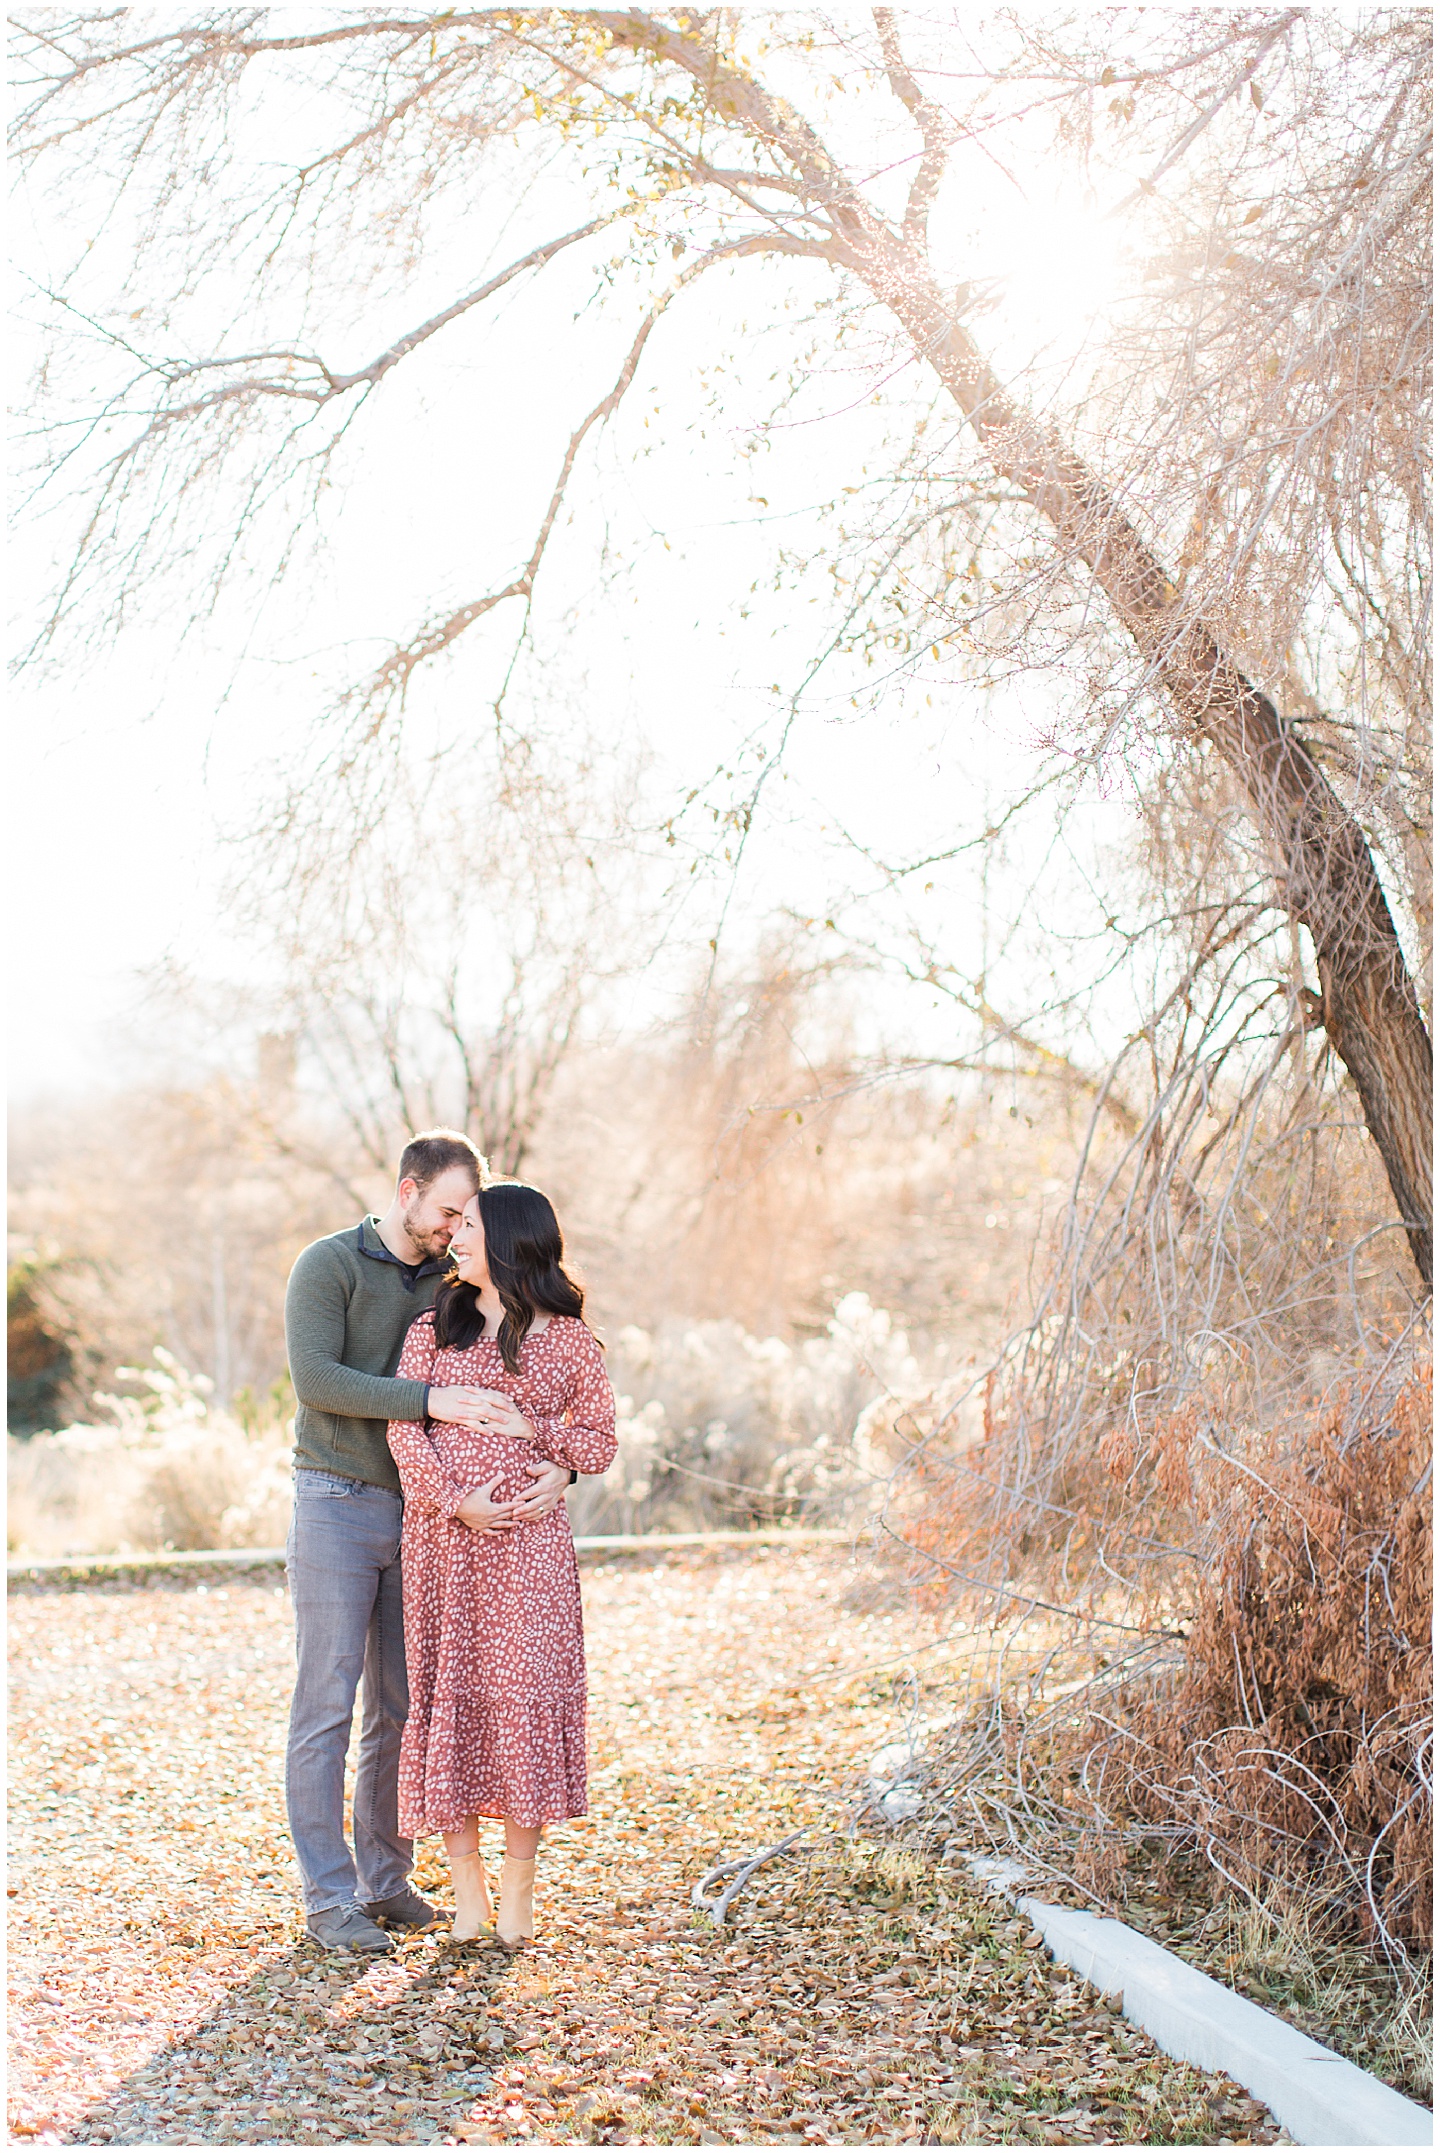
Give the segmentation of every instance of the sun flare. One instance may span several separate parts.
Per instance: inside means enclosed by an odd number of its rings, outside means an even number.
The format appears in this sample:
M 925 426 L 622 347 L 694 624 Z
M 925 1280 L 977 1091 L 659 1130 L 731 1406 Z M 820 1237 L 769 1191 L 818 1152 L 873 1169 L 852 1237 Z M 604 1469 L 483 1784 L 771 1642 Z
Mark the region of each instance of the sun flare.
M 1014 212 L 993 235 L 993 262 L 990 273 L 1003 296 L 1004 309 L 1011 322 L 1047 344 L 1067 341 L 1088 329 L 1111 306 L 1120 285 L 1125 239 L 1120 221 L 1073 201 L 1036 198 L 1016 204 Z

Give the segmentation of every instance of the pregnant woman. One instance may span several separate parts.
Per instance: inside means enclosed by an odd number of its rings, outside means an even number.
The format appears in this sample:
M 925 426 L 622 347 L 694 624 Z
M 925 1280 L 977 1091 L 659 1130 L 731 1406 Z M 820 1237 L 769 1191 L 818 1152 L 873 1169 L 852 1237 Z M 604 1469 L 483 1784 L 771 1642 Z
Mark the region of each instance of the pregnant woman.
M 399 1766 L 400 1828 L 412 1836 L 441 1832 L 450 1862 L 456 1901 L 455 1938 L 474 1939 L 496 1928 L 501 1942 L 515 1949 L 534 1934 L 533 1880 L 542 1826 L 586 1813 L 586 1678 L 578 1568 L 564 1505 L 535 1522 L 513 1523 L 510 1506 L 534 1484 L 526 1469 L 541 1458 L 589 1475 L 604 1472 L 616 1455 L 614 1400 L 599 1344 L 583 1320 L 583 1293 L 564 1270 L 562 1234 L 549 1199 L 531 1186 L 500 1181 L 472 1197 L 451 1243 L 452 1272 L 408 1334 L 396 1374 L 439 1387 L 466 1384 L 487 1394 L 482 1432 L 441 1423 L 391 1422 L 388 1433 L 404 1496 L 401 1556 L 410 1705 Z M 505 1820 L 505 1854 L 498 1915 L 493 1914 L 478 1830 L 481 1816 Z

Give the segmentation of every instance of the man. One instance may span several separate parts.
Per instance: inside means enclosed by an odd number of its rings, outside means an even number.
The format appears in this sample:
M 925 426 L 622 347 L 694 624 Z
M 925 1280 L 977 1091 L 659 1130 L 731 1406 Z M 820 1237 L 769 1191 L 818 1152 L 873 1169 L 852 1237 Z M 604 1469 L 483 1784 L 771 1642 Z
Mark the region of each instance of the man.
M 407 1704 L 399 1551 L 402 1508 L 399 1477 L 387 1446 L 387 1421 L 432 1418 L 478 1428 L 484 1392 L 466 1387 L 436 1388 L 392 1375 L 414 1316 L 433 1302 L 448 1244 L 488 1167 L 475 1146 L 459 1132 L 439 1129 L 412 1138 L 401 1155 L 396 1193 L 388 1211 L 307 1246 L 292 1269 L 285 1302 L 290 1373 L 296 1394 L 295 1504 L 286 1557 L 296 1624 L 297 1674 L 287 1747 L 286 1790 L 290 1827 L 303 1879 L 305 1917 L 310 1934 L 329 1948 L 380 1953 L 393 1947 L 387 1928 L 424 1929 L 437 1912 L 409 1886 L 413 1846 L 397 1829 L 397 1767 Z M 559 1502 L 573 1475 L 547 1463 L 534 1470 L 535 1489 L 513 1509 L 516 1522 L 545 1515 Z M 363 1673 L 364 1705 L 353 1809 L 354 1858 L 343 1831 L 344 1772 L 356 1695 Z

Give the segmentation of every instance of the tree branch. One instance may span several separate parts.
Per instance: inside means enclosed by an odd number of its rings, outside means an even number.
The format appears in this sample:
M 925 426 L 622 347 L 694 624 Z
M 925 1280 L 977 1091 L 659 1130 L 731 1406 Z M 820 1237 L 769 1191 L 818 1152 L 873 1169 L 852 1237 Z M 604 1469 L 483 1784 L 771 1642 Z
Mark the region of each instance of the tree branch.
M 531 601 L 536 579 L 557 520 L 578 454 L 587 436 L 613 414 L 631 384 L 650 335 L 666 309 L 689 284 L 718 262 L 777 252 L 824 260 L 825 252 L 817 243 L 766 233 L 715 249 L 686 267 L 646 313 L 613 384 L 571 434 L 528 560 L 507 584 L 462 606 L 422 631 L 413 641 L 397 650 L 375 674 L 364 694 L 365 704 L 376 710 L 398 692 L 402 698 L 416 667 L 445 649 L 469 628 L 511 597 Z
M 399 339 L 366 367 L 346 375 L 337 375 L 322 366 L 331 391 L 338 395 L 362 383 L 373 384 L 409 353 L 470 309 L 488 299 L 525 270 L 546 265 L 558 253 L 634 213 L 634 205 L 628 204 L 610 216 L 597 218 L 572 231 L 537 246 L 476 289 Z
M 1106 213 L 1111 217 L 1121 216 L 1153 190 L 1162 176 L 1172 168 L 1206 129 L 1230 99 L 1252 79 L 1259 64 L 1274 45 L 1305 12 L 1303 8 L 1293 7 L 1277 20 L 1263 38 L 1251 57 L 1172 145 L 1148 175 L 1131 193 Z
M 910 189 L 902 224 L 902 234 L 907 242 L 918 249 L 926 239 L 930 211 L 945 170 L 950 150 L 962 131 L 951 116 L 924 94 L 904 60 L 893 9 L 876 7 L 873 12 L 891 89 L 913 118 L 922 135 L 923 153 Z
M 409 353 L 475 306 L 494 295 L 527 269 L 543 266 L 560 252 L 634 212 L 634 205 L 626 204 L 623 209 L 538 245 L 479 286 L 399 339 L 364 367 L 348 374 L 336 373 L 317 355 L 285 348 L 171 365 L 142 360 L 142 364 L 172 384 L 218 369 L 281 361 L 313 366 L 323 378 L 324 387 L 282 378 L 250 378 L 230 383 L 154 417 L 151 428 L 167 427 L 230 401 L 267 395 L 307 402 L 319 408 L 356 387 L 374 385 Z M 63 306 L 61 295 L 47 294 Z M 145 434 L 132 447 L 141 448 Z

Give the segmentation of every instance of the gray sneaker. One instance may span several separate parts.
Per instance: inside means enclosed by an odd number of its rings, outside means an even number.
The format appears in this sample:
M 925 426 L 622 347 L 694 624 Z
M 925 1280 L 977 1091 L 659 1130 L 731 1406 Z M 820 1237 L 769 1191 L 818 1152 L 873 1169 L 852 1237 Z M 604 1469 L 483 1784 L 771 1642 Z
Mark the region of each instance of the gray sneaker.
M 382 1901 L 366 1903 L 363 1910 L 374 1922 L 383 1922 L 393 1927 L 415 1930 L 424 1930 L 436 1924 L 440 1919 L 439 1910 L 414 1891 L 408 1888 Z
M 386 1953 L 393 1949 L 392 1938 L 355 1904 L 324 1909 L 307 1917 L 306 1925 L 309 1935 L 327 1949 L 373 1954 Z

